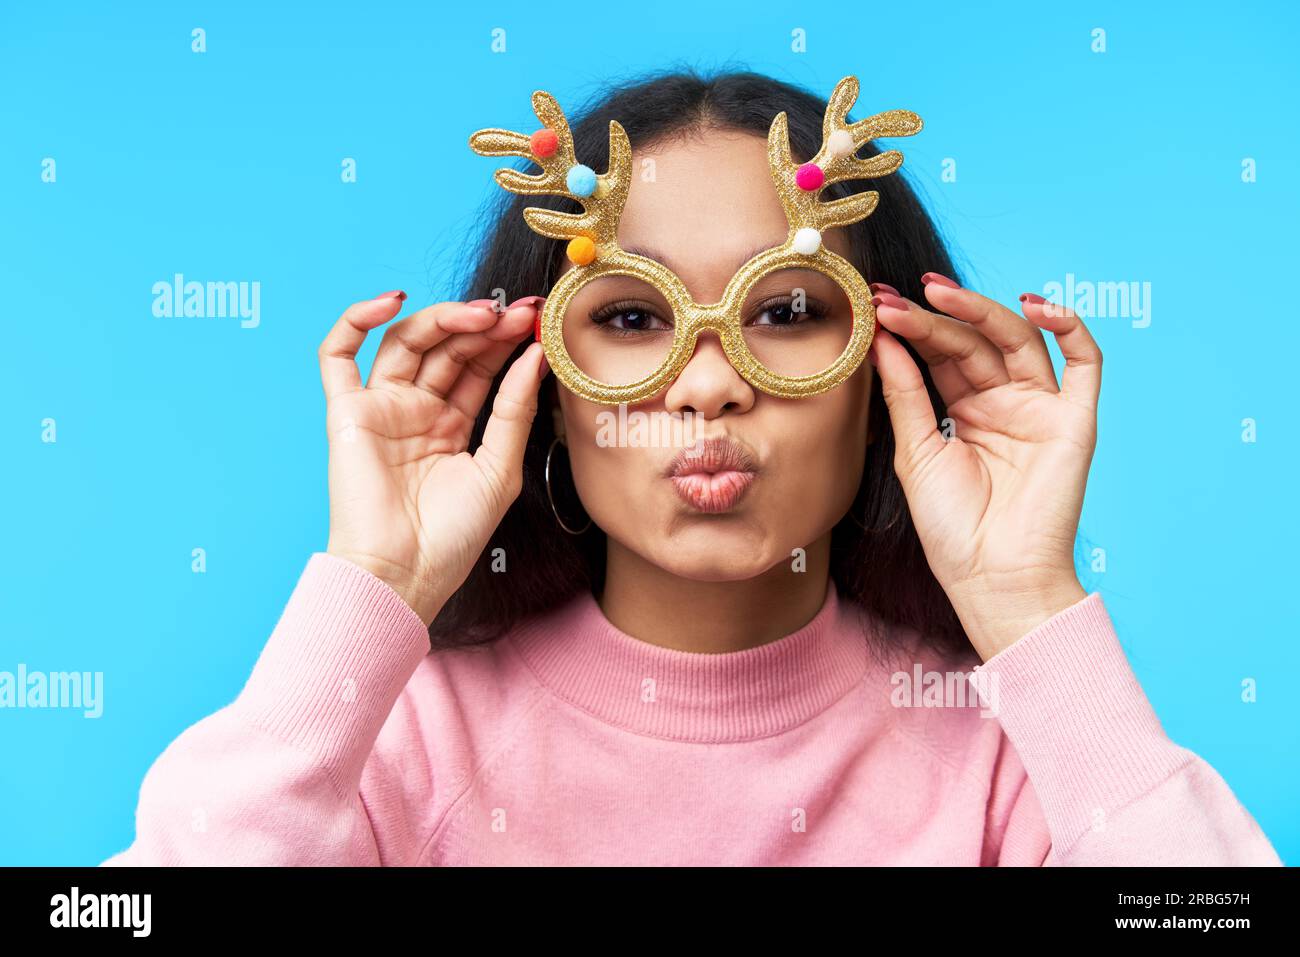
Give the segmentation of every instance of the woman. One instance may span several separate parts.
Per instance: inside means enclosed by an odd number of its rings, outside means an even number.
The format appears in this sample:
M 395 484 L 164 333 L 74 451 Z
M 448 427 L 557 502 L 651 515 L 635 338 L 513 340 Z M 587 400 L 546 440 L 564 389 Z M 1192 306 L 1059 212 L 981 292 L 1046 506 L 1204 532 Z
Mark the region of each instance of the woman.
M 867 362 L 833 390 L 794 401 L 755 391 L 706 332 L 679 377 L 633 411 L 691 419 L 703 439 L 687 450 L 607 441 L 600 407 L 557 385 L 533 336 L 542 300 L 564 268 L 563 245 L 526 229 L 520 197 L 505 205 L 468 284 L 471 301 L 438 303 L 390 326 L 364 386 L 354 359 L 368 332 L 397 317 L 401 291 L 350 306 L 319 349 L 330 439 L 328 552 L 313 555 L 246 687 L 234 702 L 186 730 L 153 765 L 142 784 L 135 843 L 106 864 L 1279 864 L 1268 840 L 1214 769 L 1167 738 L 1132 674 L 1099 596 L 1080 587 L 1071 554 L 1094 443 L 1101 353 L 1077 315 L 1026 293 L 1021 316 L 951 280 L 952 262 L 908 185 L 897 175 L 870 183 L 882 196 L 870 220 L 826 231 L 825 242 L 873 280 L 878 326 Z M 806 92 L 752 73 L 703 77 L 679 72 L 617 89 L 572 127 L 577 155 L 597 169 L 607 164 L 609 120 L 624 125 L 638 166 L 620 223 L 618 241 L 672 267 L 698 302 L 712 302 L 752 251 L 781 243 L 788 227 L 769 175 L 765 143 L 772 117 L 786 110 L 793 152 L 806 161 L 820 147 L 825 104 Z M 622 291 L 573 303 L 574 315 L 613 336 L 663 331 L 672 312 Z M 789 326 L 809 310 L 779 297 L 756 306 L 746 323 Z M 805 293 L 841 319 L 845 304 L 813 280 Z M 1042 330 L 1050 332 L 1066 359 L 1058 384 Z M 981 694 L 959 702 L 960 680 L 974 674 Z M 859 182 L 827 188 L 828 200 L 865 189 Z M 527 294 L 502 309 L 501 289 Z M 571 199 L 526 202 L 572 210 Z

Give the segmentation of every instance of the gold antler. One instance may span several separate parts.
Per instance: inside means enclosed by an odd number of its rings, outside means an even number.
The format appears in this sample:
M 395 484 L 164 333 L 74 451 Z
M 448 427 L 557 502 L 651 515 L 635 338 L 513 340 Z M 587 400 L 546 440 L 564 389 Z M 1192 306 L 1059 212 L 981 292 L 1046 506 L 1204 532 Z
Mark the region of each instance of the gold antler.
M 857 77 L 847 76 L 839 82 L 829 99 L 823 123 L 823 144 L 809 163 L 797 165 L 792 160 L 785 111 L 776 116 L 769 131 L 768 152 L 771 172 L 792 229 L 810 228 L 818 231 L 859 221 L 873 212 L 879 200 L 878 191 L 867 191 L 825 203 L 817 199 L 823 187 L 846 180 L 875 178 L 895 172 L 902 165 L 903 155 L 894 149 L 866 159 L 858 159 L 855 154 L 866 143 L 878 137 L 910 136 L 922 130 L 922 119 L 912 111 L 898 109 L 886 111 L 849 124 L 846 115 L 857 99 L 859 88 Z
M 629 190 L 631 175 L 631 147 L 626 133 L 618 121 L 610 121 L 610 143 L 608 171 L 599 175 L 577 162 L 569 124 L 553 95 L 540 90 L 533 93 L 532 106 L 544 128 L 531 135 L 496 128 L 480 130 L 470 137 L 469 146 L 483 156 L 522 156 L 542 166 L 542 174 L 532 175 L 508 167 L 496 170 L 495 180 L 508 191 L 528 195 L 552 194 L 565 196 L 583 205 L 582 215 L 531 207 L 522 212 L 527 223 L 536 232 L 549 238 L 574 240 L 584 236 L 592 242 L 590 250 L 571 243 L 570 256 L 576 262 L 602 255 L 615 248 L 618 221 Z

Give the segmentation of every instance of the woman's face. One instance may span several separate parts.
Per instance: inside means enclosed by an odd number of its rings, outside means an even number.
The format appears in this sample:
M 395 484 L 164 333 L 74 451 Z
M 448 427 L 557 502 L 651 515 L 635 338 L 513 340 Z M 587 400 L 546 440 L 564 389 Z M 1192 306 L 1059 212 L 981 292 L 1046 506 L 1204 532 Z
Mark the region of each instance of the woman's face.
M 734 440 L 753 461 L 752 476 L 737 473 L 673 478 L 667 474 L 682 448 L 621 440 L 609 423 L 619 409 L 586 401 L 558 386 L 564 437 L 581 501 L 594 522 L 609 536 L 611 548 L 623 547 L 675 576 L 718 582 L 751 578 L 790 558 L 792 549 L 810 547 L 848 511 L 859 485 L 867 440 L 871 365 L 864 361 L 847 381 L 818 396 L 785 400 L 753 388 L 728 361 L 716 333 L 704 331 L 680 376 L 653 398 L 628 406 L 629 420 L 639 414 L 655 422 L 648 435 L 666 434 L 659 424 L 667 412 L 694 426 L 680 433 L 689 439 L 723 437 Z M 744 132 L 713 130 L 634 151 L 632 183 L 617 235 L 622 249 L 643 251 L 675 271 L 697 303 L 716 303 L 739 266 L 757 250 L 784 243 L 789 226 L 770 176 L 765 139 Z M 578 294 L 571 307 L 581 317 L 636 292 L 605 278 L 608 289 L 592 292 L 595 282 Z M 808 300 L 848 304 L 833 282 L 810 270 L 798 276 Z M 614 326 L 631 329 L 671 326 L 671 312 L 649 317 L 646 312 L 614 315 Z M 822 234 L 826 247 L 848 258 L 848 240 L 837 227 Z M 790 322 L 790 311 L 779 308 L 758 321 Z M 741 322 L 752 322 L 761 311 L 746 310 Z

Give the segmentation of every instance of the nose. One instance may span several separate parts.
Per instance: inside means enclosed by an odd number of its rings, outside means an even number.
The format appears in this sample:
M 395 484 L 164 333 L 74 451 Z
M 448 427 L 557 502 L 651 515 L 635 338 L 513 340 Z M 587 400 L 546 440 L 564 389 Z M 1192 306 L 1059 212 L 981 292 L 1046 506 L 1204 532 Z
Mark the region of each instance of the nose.
M 711 330 L 703 330 L 698 336 L 693 354 L 667 391 L 665 401 L 667 411 L 675 413 L 691 412 L 707 419 L 715 418 L 726 411 L 743 412 L 751 408 L 756 398 L 754 389 L 738 372 L 727 358 L 718 334 Z

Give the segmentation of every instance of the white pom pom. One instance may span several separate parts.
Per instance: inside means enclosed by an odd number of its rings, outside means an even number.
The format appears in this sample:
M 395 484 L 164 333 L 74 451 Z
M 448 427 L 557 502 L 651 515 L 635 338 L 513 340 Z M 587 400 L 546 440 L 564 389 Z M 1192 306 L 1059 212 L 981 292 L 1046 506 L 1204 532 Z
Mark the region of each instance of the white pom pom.
M 813 255 L 820 249 L 822 241 L 820 233 L 816 228 L 805 227 L 798 230 L 794 236 L 793 245 L 794 250 L 803 255 Z
M 827 140 L 827 146 L 833 156 L 838 158 L 851 154 L 854 150 L 854 143 L 852 135 L 846 130 L 835 130 Z

